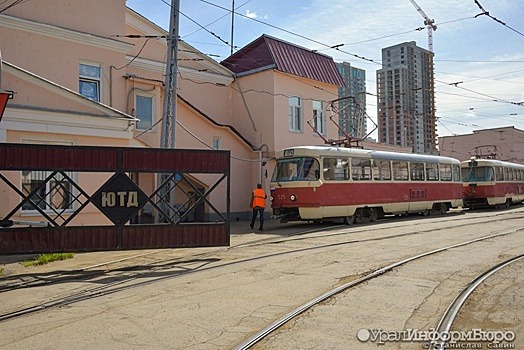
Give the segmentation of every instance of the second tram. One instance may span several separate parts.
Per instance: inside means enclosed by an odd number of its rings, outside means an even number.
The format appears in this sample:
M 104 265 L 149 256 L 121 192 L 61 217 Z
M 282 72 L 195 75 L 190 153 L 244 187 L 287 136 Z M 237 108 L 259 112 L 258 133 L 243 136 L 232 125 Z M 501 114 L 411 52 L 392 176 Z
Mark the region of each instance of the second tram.
M 524 201 L 524 165 L 490 159 L 472 159 L 461 163 L 462 178 L 464 187 L 463 192 L 464 207 L 474 208 L 495 206 L 504 207 Z
M 462 184 L 460 176 L 460 162 L 454 158 L 326 146 L 302 146 L 282 150 L 277 153 L 276 166 L 270 184 L 271 198 L 273 213 L 283 222 L 303 220 L 312 221 L 321 221 L 326 219 L 343 218 L 348 223 L 367 221 L 373 221 L 387 214 L 422 213 L 427 215 L 433 212 L 444 213 L 450 208 L 462 206 Z

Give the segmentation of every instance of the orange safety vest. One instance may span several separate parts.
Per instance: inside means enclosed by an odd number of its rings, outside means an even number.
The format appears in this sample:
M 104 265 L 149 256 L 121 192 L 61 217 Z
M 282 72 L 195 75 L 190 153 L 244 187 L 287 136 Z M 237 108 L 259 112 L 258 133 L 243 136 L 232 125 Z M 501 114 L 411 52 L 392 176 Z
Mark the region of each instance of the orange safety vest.
M 252 206 L 253 208 L 258 207 L 266 208 L 265 207 L 265 200 L 266 196 L 265 193 L 263 189 L 258 189 L 258 188 L 254 190 L 253 191 L 253 201 Z

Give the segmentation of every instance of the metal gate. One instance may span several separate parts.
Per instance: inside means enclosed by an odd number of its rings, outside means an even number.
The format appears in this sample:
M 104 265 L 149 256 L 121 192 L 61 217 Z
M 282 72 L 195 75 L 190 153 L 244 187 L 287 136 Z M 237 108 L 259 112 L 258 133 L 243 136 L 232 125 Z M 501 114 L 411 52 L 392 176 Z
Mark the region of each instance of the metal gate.
M 0 144 L 0 254 L 91 251 L 161 248 L 225 246 L 230 243 L 230 151 L 70 146 L 15 144 Z M 217 193 L 213 197 L 215 204 L 210 198 L 213 192 Z

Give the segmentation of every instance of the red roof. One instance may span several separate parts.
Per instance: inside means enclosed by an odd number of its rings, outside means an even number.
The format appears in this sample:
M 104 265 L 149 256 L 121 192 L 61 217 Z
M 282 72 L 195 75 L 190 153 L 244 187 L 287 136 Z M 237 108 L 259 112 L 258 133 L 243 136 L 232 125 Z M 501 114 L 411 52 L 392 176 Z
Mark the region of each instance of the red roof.
M 328 56 L 294 45 L 266 35 L 263 35 L 220 63 L 235 73 L 254 72 L 266 69 L 276 69 L 280 71 L 322 82 L 339 86 L 345 86 L 342 78 L 332 58 Z

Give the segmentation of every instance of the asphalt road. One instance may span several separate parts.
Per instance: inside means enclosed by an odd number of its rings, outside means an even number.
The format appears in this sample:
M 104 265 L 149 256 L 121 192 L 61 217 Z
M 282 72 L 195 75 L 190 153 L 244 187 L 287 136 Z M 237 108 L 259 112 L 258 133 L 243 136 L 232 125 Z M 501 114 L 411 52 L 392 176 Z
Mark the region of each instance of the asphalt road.
M 233 349 L 246 338 L 293 309 L 333 288 L 393 262 L 442 247 L 498 233 L 507 234 L 449 250 L 411 262 L 343 293 L 311 309 L 273 334 L 256 348 L 266 349 L 423 349 L 423 343 L 387 341 L 381 346 L 378 341 L 358 339 L 359 330 L 399 332 L 408 329 L 426 330 L 436 326 L 439 318 L 459 291 L 480 273 L 505 258 L 524 253 L 524 207 L 520 206 L 503 211 L 454 212 L 446 216 L 430 217 L 391 218 L 367 225 L 285 225 L 269 222 L 263 235 L 252 233 L 246 222 L 235 222 L 231 248 L 173 249 L 158 251 L 109 252 L 77 254 L 74 259 L 28 269 L 19 267 L 15 257 L 0 262 L 5 273 L 0 279 L 0 287 L 38 277 L 42 284 L 0 293 L 0 315 L 34 306 L 42 307 L 39 311 L 0 321 L 0 349 L 49 349 L 53 348 L 98 349 Z M 524 349 L 523 310 L 522 275 L 517 267 L 492 285 L 480 290 L 468 307 L 471 316 L 464 314 L 458 326 L 515 332 L 515 349 Z M 72 302 L 57 303 L 73 296 Z

